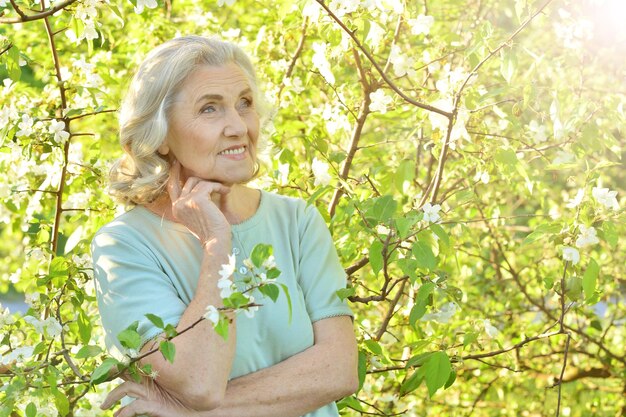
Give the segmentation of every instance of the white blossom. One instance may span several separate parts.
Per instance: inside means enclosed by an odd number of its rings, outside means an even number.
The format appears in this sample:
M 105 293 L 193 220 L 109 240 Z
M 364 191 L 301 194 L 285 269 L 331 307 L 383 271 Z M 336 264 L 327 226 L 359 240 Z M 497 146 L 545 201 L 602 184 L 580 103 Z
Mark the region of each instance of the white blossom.
M 150 372 L 149 377 L 154 380 L 155 378 L 156 380 L 159 375 L 159 374 L 158 370 L 154 369 Z
M 578 207 L 581 203 L 583 199 L 584 195 L 584 189 L 580 188 L 577 192 L 576 196 L 572 199 L 568 200 L 566 207 L 571 209 L 574 208 Z
M 432 26 L 433 26 L 435 20 L 434 17 L 421 14 L 415 19 L 409 19 L 408 22 L 409 26 L 411 26 L 411 30 L 412 34 L 417 35 L 423 34 L 428 35 Z
M 274 269 L 272 268 L 276 268 L 276 264 L 274 255 L 271 255 L 264 261 L 262 266 L 267 270 Z
M 280 163 L 279 162 L 277 172 L 278 170 L 278 177 L 277 179 L 280 185 L 287 185 L 289 181 L 289 177 L 290 165 L 287 163 Z
M 545 125 L 541 124 L 534 120 L 533 120 L 529 123 L 528 127 L 537 142 L 545 142 L 548 138 L 548 131 Z
M 259 308 L 258 306 L 249 306 L 243 310 L 244 314 L 249 318 L 253 318 L 255 314 L 256 310 L 257 312 Z M 249 304 L 251 304 L 255 301 L 253 296 L 249 296 Z
M 384 115 L 387 111 L 387 108 L 393 101 L 392 97 L 386 95 L 382 89 L 379 89 L 369 94 L 370 99 L 369 110 L 373 112 L 377 111 Z
M 365 42 L 368 42 L 372 48 L 377 47 L 381 42 L 385 36 L 386 32 L 383 28 L 376 23 L 372 21 L 368 35 Z
M 54 134 L 54 141 L 59 144 L 64 144 L 66 140 L 71 136 L 65 129 L 65 121 L 53 121 L 49 127 L 49 133 Z
M 580 233 L 575 243 L 576 247 L 582 248 L 593 245 L 599 243 L 599 240 L 597 236 L 597 231 L 593 226 L 587 227 L 581 224 L 579 228 Z
M 475 181 L 479 181 L 483 183 L 484 184 L 488 184 L 490 180 L 490 176 L 488 172 L 486 171 L 484 171 L 478 170 L 475 175 L 473 179 Z
M 33 309 L 40 300 L 40 294 L 38 293 L 29 293 L 25 294 L 25 303 L 31 307 Z
M 3 309 L 1 303 L 0 305 L 0 328 L 1 328 L 7 325 L 13 324 L 15 321 L 14 317 L 11 314 L 8 308 L 8 307 Z
M 361 1 L 359 0 L 334 0 L 329 3 L 329 8 L 334 11 L 334 14 L 338 17 L 342 17 L 346 14 L 351 13 L 356 11 L 360 5 Z
M 228 278 L 224 278 L 226 279 L 220 279 L 217 284 L 218 288 L 220 291 L 220 297 L 224 299 L 229 297 L 233 294 L 234 290 L 233 289 L 233 285 L 232 281 Z
M 145 6 L 146 7 L 150 9 L 153 9 L 157 7 L 157 1 L 155 0 L 137 0 L 137 4 L 134 9 L 134 10 L 136 14 L 141 14 L 143 11 Z M 224 4 L 223 0 L 218 0 L 218 5 L 221 6 Z M 225 0 L 231 4 L 235 1 L 233 0 Z
M 214 324 L 215 325 L 218 323 L 219 319 L 219 311 L 216 307 L 212 305 L 208 305 L 206 308 L 206 311 L 203 317 Z
M 245 259 L 244 259 L 242 263 L 248 270 L 252 270 L 256 267 L 255 266 L 251 259 L 249 258 Z
M 218 0 L 218 6 L 221 7 L 225 5 L 230 6 L 232 6 L 235 2 L 237 0 Z
M 326 163 L 316 158 L 314 158 L 313 162 L 311 167 L 315 178 L 314 185 L 316 186 L 321 185 L 325 186 L 330 183 L 332 178 L 328 171 L 330 166 Z
M 228 279 L 233 275 L 236 267 L 236 260 L 235 255 L 228 255 L 228 263 L 224 264 L 221 265 L 221 268 L 219 272 L 218 272 L 221 278 L 219 280 Z
M 20 363 L 33 356 L 34 347 L 30 346 L 26 346 L 24 347 L 19 347 L 10 352 L 6 355 L 2 356 L 0 362 L 4 365 L 8 365 L 14 362 Z
M 572 265 L 576 265 L 579 261 L 580 259 L 580 255 L 577 249 L 569 246 L 564 246 L 563 249 L 563 259 L 572 263 Z
M 19 129 L 16 134 L 17 137 L 28 136 L 30 136 L 33 132 L 33 119 L 28 115 L 23 113 L 21 123 L 18 123 L 18 129 Z
M 569 152 L 559 149 L 557 152 L 556 156 L 551 163 L 555 165 L 566 164 L 574 162 L 575 162 L 576 158 L 575 155 Z
M 429 313 L 424 315 L 421 320 L 424 321 L 434 321 L 440 323 L 448 323 L 451 318 L 457 311 L 457 306 L 454 302 L 449 302 L 441 306 L 438 312 L 433 313 Z
M 330 64 L 327 59 L 326 55 L 326 51 L 328 46 L 326 43 L 314 42 L 312 46 L 314 53 L 312 60 L 313 66 L 318 69 L 321 74 L 324 78 L 330 85 L 335 84 L 335 78 L 332 72 Z
M 594 199 L 607 208 L 615 210 L 619 210 L 619 207 L 616 196 L 617 196 L 617 191 L 610 191 L 609 188 L 602 188 L 598 186 L 592 189 L 592 195 Z
M 416 75 L 416 71 L 414 69 L 415 60 L 402 51 L 398 45 L 393 45 L 390 53 L 389 60 L 393 64 L 394 75 L 397 77 L 401 77 L 407 74 L 409 77 L 413 77 Z
M 429 222 L 436 223 L 440 218 L 439 212 L 442 207 L 438 204 L 433 205 L 430 203 L 426 203 L 422 208 L 422 209 L 424 213 L 423 220 Z
M 484 321 L 483 319 L 483 324 L 485 331 L 489 338 L 496 338 L 499 333 L 498 329 L 494 326 L 491 323 L 489 319 L 485 319 Z

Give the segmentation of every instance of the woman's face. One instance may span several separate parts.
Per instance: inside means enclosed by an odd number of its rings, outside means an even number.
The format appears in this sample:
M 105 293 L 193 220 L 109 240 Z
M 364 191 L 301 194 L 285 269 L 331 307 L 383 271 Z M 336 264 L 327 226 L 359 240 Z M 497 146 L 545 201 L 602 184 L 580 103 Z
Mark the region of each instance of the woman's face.
M 256 147 L 259 131 L 259 119 L 253 100 L 253 93 L 247 78 L 239 66 L 233 62 L 222 66 L 201 66 L 185 80 L 170 111 L 168 136 L 159 149 L 160 154 L 168 154 L 179 161 L 182 167 L 182 181 L 194 176 L 228 185 L 248 181 L 254 174 L 256 155 Z

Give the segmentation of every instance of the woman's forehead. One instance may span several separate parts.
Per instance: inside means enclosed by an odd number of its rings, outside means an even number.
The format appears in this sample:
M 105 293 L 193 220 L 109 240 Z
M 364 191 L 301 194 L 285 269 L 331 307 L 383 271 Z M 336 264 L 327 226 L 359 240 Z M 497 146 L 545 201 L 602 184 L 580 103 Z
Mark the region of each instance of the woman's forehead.
M 236 63 L 231 63 L 219 66 L 204 65 L 200 66 L 191 73 L 183 83 L 179 92 L 187 98 L 197 97 L 209 94 L 225 96 L 228 95 L 234 95 L 238 96 L 246 90 L 251 90 L 250 82 L 242 69 Z

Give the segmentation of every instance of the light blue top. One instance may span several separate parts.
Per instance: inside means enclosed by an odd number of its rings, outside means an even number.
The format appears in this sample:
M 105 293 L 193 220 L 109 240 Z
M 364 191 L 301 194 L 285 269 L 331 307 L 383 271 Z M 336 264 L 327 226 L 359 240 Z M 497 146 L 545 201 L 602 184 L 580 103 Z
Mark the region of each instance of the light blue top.
M 339 299 L 335 292 L 346 285 L 346 276 L 339 260 L 326 224 L 315 206 L 309 206 L 302 200 L 261 191 L 261 201 L 256 213 L 249 219 L 232 227 L 232 243 L 237 262 L 235 282 L 242 277 L 241 273 L 246 271 L 241 261 L 248 258 L 253 247 L 259 243 L 272 244 L 277 267 L 282 272 L 277 281 L 288 286 L 292 302 L 292 319 L 290 324 L 287 299 L 282 291 L 275 304 L 268 298 L 255 297 L 255 301 L 263 305 L 251 319 L 240 313 L 236 316 L 237 333 L 236 350 L 230 379 L 242 376 L 276 364 L 314 344 L 312 323 L 325 318 L 352 314 L 347 304 Z M 135 321 L 139 321 L 139 332 L 144 343 L 157 336 L 162 331 L 145 318 L 146 313 L 156 314 L 167 324 L 177 325 L 186 307 L 194 296 L 203 254 L 200 243 L 183 225 L 165 220 L 139 205 L 121 215 L 98 231 L 92 243 L 97 300 L 106 337 L 105 342 L 112 355 L 119 356 L 122 350 L 116 335 Z M 339 416 L 334 402 L 306 415 L 310 417 Z

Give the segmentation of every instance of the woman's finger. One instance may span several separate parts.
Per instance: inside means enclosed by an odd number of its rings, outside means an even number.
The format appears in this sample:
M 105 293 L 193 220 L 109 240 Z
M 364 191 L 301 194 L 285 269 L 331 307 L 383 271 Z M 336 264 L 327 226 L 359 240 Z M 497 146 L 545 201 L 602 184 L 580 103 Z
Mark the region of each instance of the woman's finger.
M 114 413 L 114 417 L 132 417 L 136 416 L 147 415 L 151 417 L 160 417 L 164 416 L 159 410 L 157 406 L 155 406 L 154 402 L 149 402 L 141 399 L 137 399 L 130 404 L 126 406 L 121 408 Z
M 115 388 L 108 394 L 104 401 L 101 405 L 101 409 L 107 409 L 120 400 L 125 396 L 129 396 L 137 398 L 141 398 L 145 397 L 145 388 L 140 384 L 130 381 L 126 381 Z

